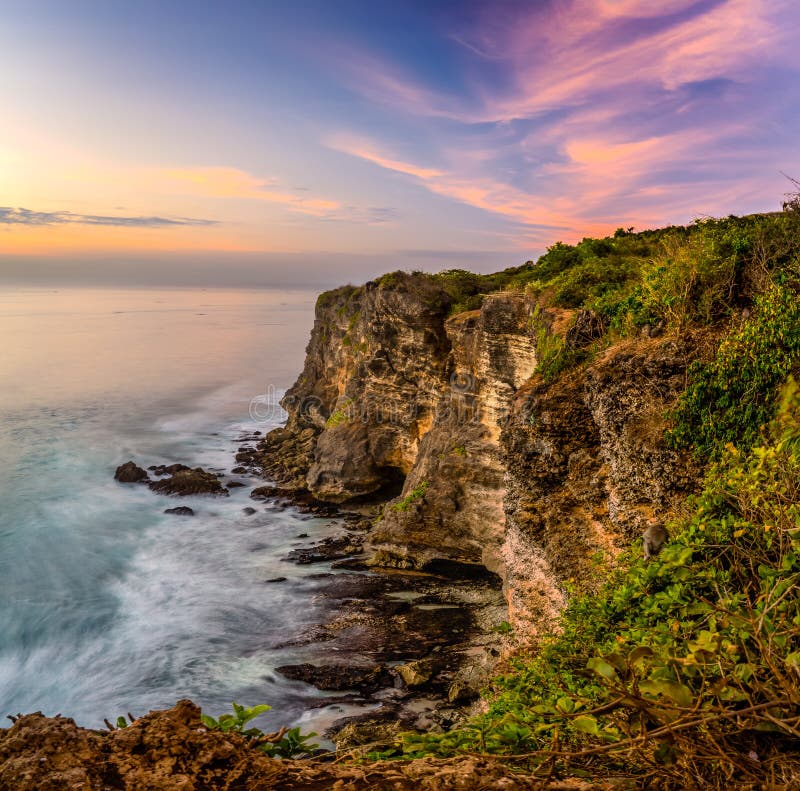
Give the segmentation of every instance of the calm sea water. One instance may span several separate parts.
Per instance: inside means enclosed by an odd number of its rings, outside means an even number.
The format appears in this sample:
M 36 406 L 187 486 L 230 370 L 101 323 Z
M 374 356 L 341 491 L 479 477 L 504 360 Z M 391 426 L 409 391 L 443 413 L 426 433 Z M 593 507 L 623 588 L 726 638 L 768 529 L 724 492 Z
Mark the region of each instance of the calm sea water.
M 320 538 L 336 530 L 331 522 L 259 505 L 255 516 L 244 515 L 250 487 L 231 490 L 231 498 L 163 498 L 142 487 L 121 485 L 112 480 L 116 465 L 131 458 L 144 465 L 179 462 L 230 471 L 239 433 L 270 428 L 249 418 L 249 401 L 270 387 L 283 391 L 299 372 L 313 317 L 313 292 L 177 290 L 17 290 L 0 291 L 0 715 L 37 710 L 68 715 L 90 727 L 129 710 L 137 715 L 189 696 L 212 714 L 228 710 L 230 702 L 271 703 L 275 709 L 260 721 L 261 726 L 312 719 L 315 725 L 342 714 L 338 708 L 309 713 L 318 696 L 303 685 L 282 680 L 272 669 L 280 663 L 313 659 L 313 649 L 281 649 L 275 647 L 319 617 L 324 603 L 317 597 L 321 567 L 297 567 L 280 560 L 304 532 Z M 163 514 L 165 507 L 188 504 L 198 513 L 193 519 Z M 275 576 L 287 576 L 286 583 L 267 583 Z

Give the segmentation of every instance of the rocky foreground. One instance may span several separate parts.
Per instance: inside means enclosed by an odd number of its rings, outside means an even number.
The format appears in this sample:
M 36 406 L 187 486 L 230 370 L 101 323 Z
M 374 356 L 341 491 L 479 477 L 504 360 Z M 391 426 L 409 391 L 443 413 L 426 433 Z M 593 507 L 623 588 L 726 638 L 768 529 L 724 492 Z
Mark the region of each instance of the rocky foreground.
M 241 735 L 207 731 L 201 722 L 199 709 L 189 701 L 181 701 L 171 710 L 148 713 L 124 729 L 107 732 L 79 728 L 72 719 L 31 714 L 20 718 L 10 729 L 0 732 L 0 788 L 16 791 L 257 791 L 269 789 L 323 791 L 335 789 L 390 789 L 398 791 L 429 789 L 433 791 L 491 789 L 561 789 L 573 791 L 601 787 L 576 780 L 549 783 L 530 775 L 520 774 L 497 760 L 484 757 L 406 762 L 379 762 L 360 765 L 321 760 L 295 761 L 272 759 L 252 749 Z

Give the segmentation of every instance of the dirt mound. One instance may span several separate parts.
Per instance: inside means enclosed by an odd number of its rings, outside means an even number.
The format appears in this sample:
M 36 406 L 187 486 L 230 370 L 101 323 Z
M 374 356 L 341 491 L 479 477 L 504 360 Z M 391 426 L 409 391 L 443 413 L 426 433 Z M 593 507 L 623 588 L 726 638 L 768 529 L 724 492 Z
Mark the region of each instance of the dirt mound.
M 200 709 L 185 699 L 169 710 L 152 712 L 125 728 L 110 732 L 82 729 L 67 717 L 48 718 L 39 713 L 23 716 L 9 729 L 0 731 L 0 789 L 19 791 L 261 791 L 265 789 L 331 791 L 371 789 L 430 791 L 489 789 L 598 788 L 581 782 L 545 785 L 531 777 L 516 774 L 496 760 L 472 757 L 458 759 L 346 764 L 318 760 L 283 761 L 270 758 L 252 749 L 240 735 L 206 731 L 200 719 Z

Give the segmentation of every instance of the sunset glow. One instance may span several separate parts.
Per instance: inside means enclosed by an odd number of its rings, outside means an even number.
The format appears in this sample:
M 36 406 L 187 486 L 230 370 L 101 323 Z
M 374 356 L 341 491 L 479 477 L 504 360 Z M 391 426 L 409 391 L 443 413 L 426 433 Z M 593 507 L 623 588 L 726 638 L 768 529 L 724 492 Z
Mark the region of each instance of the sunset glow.
M 64 256 L 124 256 L 153 261 L 201 251 L 231 268 L 254 266 L 239 254 L 263 254 L 258 266 L 288 278 L 276 255 L 352 256 L 365 276 L 393 267 L 469 266 L 487 271 L 534 257 L 557 240 L 571 241 L 630 225 L 641 228 L 689 221 L 696 216 L 774 210 L 788 186 L 783 174 L 800 173 L 800 59 L 797 55 L 800 9 L 792 0 L 677 0 L 655 4 L 636 0 L 580 0 L 484 3 L 306 3 L 300 8 L 276 2 L 217 5 L 136 3 L 5 2 L 0 37 L 3 122 L 0 126 L 0 278 Z M 289 278 L 304 278 L 301 264 Z

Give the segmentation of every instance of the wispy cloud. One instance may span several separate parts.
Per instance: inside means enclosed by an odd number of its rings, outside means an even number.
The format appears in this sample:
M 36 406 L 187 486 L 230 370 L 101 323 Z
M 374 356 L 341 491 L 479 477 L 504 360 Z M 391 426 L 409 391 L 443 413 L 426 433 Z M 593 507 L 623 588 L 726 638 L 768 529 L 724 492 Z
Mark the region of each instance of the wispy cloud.
M 331 148 L 366 161 L 385 169 L 411 177 L 431 192 L 483 210 L 502 215 L 531 228 L 546 230 L 570 230 L 568 218 L 543 202 L 535 200 L 527 193 L 489 177 L 473 177 L 461 176 L 456 172 L 420 166 L 382 154 L 377 149 L 377 143 L 361 141 L 348 143 L 343 137 L 331 141 Z
M 793 142 L 774 135 L 775 145 L 764 149 L 765 118 L 777 118 L 787 111 L 786 97 L 772 94 L 776 85 L 790 86 L 789 73 L 800 79 L 795 40 L 800 30 L 800 12 L 791 0 L 665 0 L 659 4 L 635 0 L 561 0 L 551 3 L 507 3 L 502 8 L 478 6 L 475 14 L 461 14 L 446 33 L 466 57 L 464 85 L 448 96 L 390 62 L 382 66 L 373 54 L 355 57 L 350 64 L 357 72 L 353 90 L 425 130 L 415 156 L 396 156 L 391 145 L 342 133 L 327 139 L 331 147 L 413 179 L 427 190 L 519 223 L 536 238 L 547 239 L 546 229 L 568 238 L 601 231 L 618 224 L 644 226 L 688 219 L 694 214 L 731 211 L 731 201 L 766 192 L 782 162 L 797 162 Z
M 557 3 L 521 4 L 499 15 L 495 6 L 485 6 L 485 11 L 447 34 L 449 38 L 483 61 L 491 61 L 504 72 L 502 80 L 486 81 L 486 69 L 468 68 L 468 90 L 460 95 L 436 90 L 395 64 L 368 52 L 350 53 L 341 66 L 351 78 L 351 88 L 369 99 L 407 114 L 451 119 L 467 123 L 494 123 L 532 117 L 549 110 L 572 106 L 634 86 L 648 85 L 671 91 L 690 83 L 723 77 L 750 81 L 753 69 L 762 69 L 768 62 L 793 64 L 795 40 L 787 21 L 797 18 L 794 0 L 665 0 L 656 4 L 641 0 L 567 0 Z
M 155 216 L 120 216 L 83 214 L 66 211 L 35 211 L 25 208 L 0 207 L 0 225 L 46 226 L 70 224 L 136 228 L 162 228 L 174 226 L 210 226 L 219 224 L 214 220 L 189 218 L 174 218 Z

